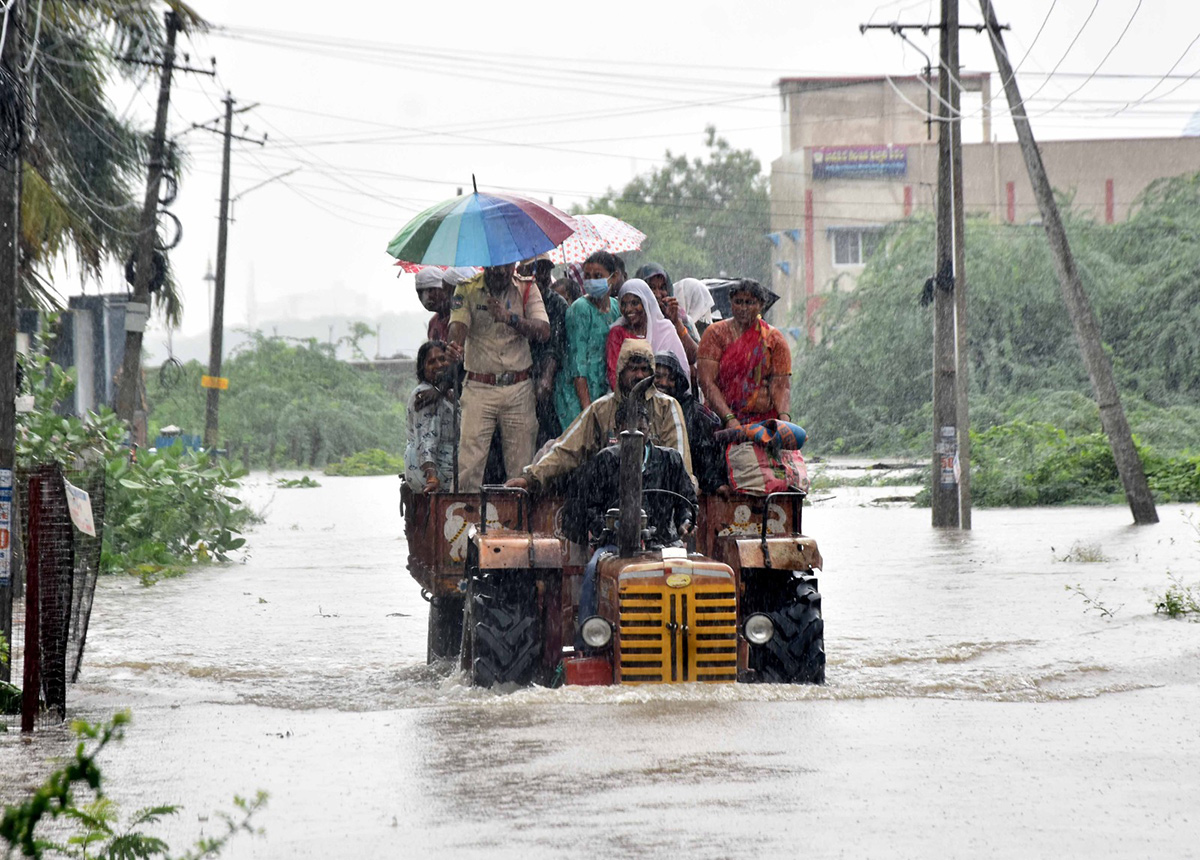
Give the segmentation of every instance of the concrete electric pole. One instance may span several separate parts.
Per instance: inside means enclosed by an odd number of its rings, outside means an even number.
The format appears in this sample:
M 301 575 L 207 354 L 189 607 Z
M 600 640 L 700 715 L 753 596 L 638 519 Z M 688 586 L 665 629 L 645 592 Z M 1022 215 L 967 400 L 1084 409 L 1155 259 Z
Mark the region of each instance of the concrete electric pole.
M 927 35 L 932 28 L 940 30 L 937 118 L 939 130 L 936 214 L 937 238 L 932 296 L 934 309 L 932 405 L 933 409 L 932 496 L 932 524 L 936 527 L 971 529 L 970 460 L 968 380 L 967 299 L 964 244 L 965 220 L 963 203 L 960 70 L 958 0 L 941 0 L 941 20 L 939 24 L 860 24 L 860 32 L 875 29 L 886 29 L 920 51 L 919 47 L 905 36 L 905 30 L 918 29 Z M 982 30 L 978 25 L 966 25 L 966 29 Z M 931 94 L 926 70 L 926 88 Z M 927 121 L 934 119 L 927 109 Z M 927 71 L 931 64 L 927 55 Z
M 934 312 L 932 405 L 933 413 L 932 496 L 932 524 L 936 527 L 960 527 L 958 439 L 955 281 L 954 184 L 952 145 L 959 116 L 951 114 L 952 93 L 957 83 L 958 0 L 941 0 L 941 34 L 939 42 L 938 111 L 939 118 L 936 233 L 936 257 L 933 297 Z
M 990 0 L 980 0 L 980 4 L 1024 159 L 1052 254 L 1062 294 L 1091 383 L 1099 409 L 1102 427 L 1108 438 L 1135 524 L 1151 524 L 1159 521 L 1140 457 L 1136 450 L 1113 375 L 1110 359 L 1104 350 L 1098 323 L 1080 278 L 1038 148 L 1034 138 L 1016 80 Z
M 223 157 L 219 219 L 216 275 L 214 281 L 208 374 L 202 380 L 202 384 L 207 390 L 205 416 L 204 447 L 210 451 L 219 448 L 219 392 L 227 388 L 227 380 L 221 376 L 223 345 L 223 324 L 226 277 L 230 190 L 231 146 L 233 139 L 265 146 L 266 137 L 260 140 L 232 134 L 232 119 L 235 113 L 242 113 L 252 109 L 257 105 L 248 105 L 234 110 L 235 99 L 228 92 L 223 102 L 225 109 L 223 120 Z M 210 131 L 217 131 L 210 126 L 213 121 L 193 127 Z

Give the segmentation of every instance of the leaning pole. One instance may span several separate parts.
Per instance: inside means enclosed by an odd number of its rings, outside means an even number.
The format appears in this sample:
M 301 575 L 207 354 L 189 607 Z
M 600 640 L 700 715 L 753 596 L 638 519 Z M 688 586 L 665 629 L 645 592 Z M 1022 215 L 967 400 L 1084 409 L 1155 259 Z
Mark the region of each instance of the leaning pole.
M 1034 139 L 993 8 L 990 0 L 979 0 L 1020 145 L 1048 239 L 1061 290 L 1088 373 L 1099 409 L 1102 427 L 1108 438 L 1135 524 L 1153 524 L 1159 520 L 1141 460 L 1136 450 L 1113 375 L 1111 363 L 1104 350 L 1098 323 L 1079 276 L 1039 150 Z

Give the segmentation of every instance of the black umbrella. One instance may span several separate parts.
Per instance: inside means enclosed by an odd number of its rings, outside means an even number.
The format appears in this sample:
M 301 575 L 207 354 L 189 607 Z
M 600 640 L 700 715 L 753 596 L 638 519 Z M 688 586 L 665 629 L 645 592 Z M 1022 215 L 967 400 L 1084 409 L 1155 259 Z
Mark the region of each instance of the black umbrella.
M 712 295 L 716 308 L 720 313 L 722 319 L 729 319 L 732 315 L 732 310 L 730 296 L 730 289 L 742 280 L 735 278 L 707 278 L 701 280 Z M 767 296 L 762 312 L 764 316 L 770 308 L 779 300 L 780 296 L 767 288 L 762 287 Z

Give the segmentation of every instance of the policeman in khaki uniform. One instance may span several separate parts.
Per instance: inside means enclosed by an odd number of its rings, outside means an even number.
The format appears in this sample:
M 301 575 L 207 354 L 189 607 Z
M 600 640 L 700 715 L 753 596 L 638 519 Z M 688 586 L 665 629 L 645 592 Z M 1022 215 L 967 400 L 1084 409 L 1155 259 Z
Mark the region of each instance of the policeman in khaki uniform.
M 461 397 L 461 433 L 459 443 L 459 492 L 476 492 L 480 487 L 494 427 L 501 429 L 506 475 L 515 476 L 533 459 L 538 425 L 529 341 L 546 342 L 550 334 L 548 317 L 536 283 L 514 281 L 514 263 L 485 268 L 482 274 L 460 284 L 455 290 L 450 316 L 449 336 L 454 354 L 462 356 L 466 376 Z

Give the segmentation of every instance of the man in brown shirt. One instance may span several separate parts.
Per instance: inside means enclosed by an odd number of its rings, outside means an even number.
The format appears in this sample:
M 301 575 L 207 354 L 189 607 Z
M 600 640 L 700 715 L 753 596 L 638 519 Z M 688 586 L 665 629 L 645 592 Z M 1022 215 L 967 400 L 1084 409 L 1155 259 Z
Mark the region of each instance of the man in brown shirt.
M 482 274 L 460 284 L 455 291 L 451 308 L 449 333 L 452 351 L 462 358 L 466 376 L 461 399 L 462 409 L 461 433 L 459 443 L 459 492 L 473 492 L 479 490 L 493 430 L 500 427 L 507 476 L 515 476 L 534 457 L 537 428 L 536 403 L 534 393 L 530 341 L 545 342 L 551 331 L 539 289 L 530 281 L 519 285 L 513 280 L 514 264 L 485 268 Z

